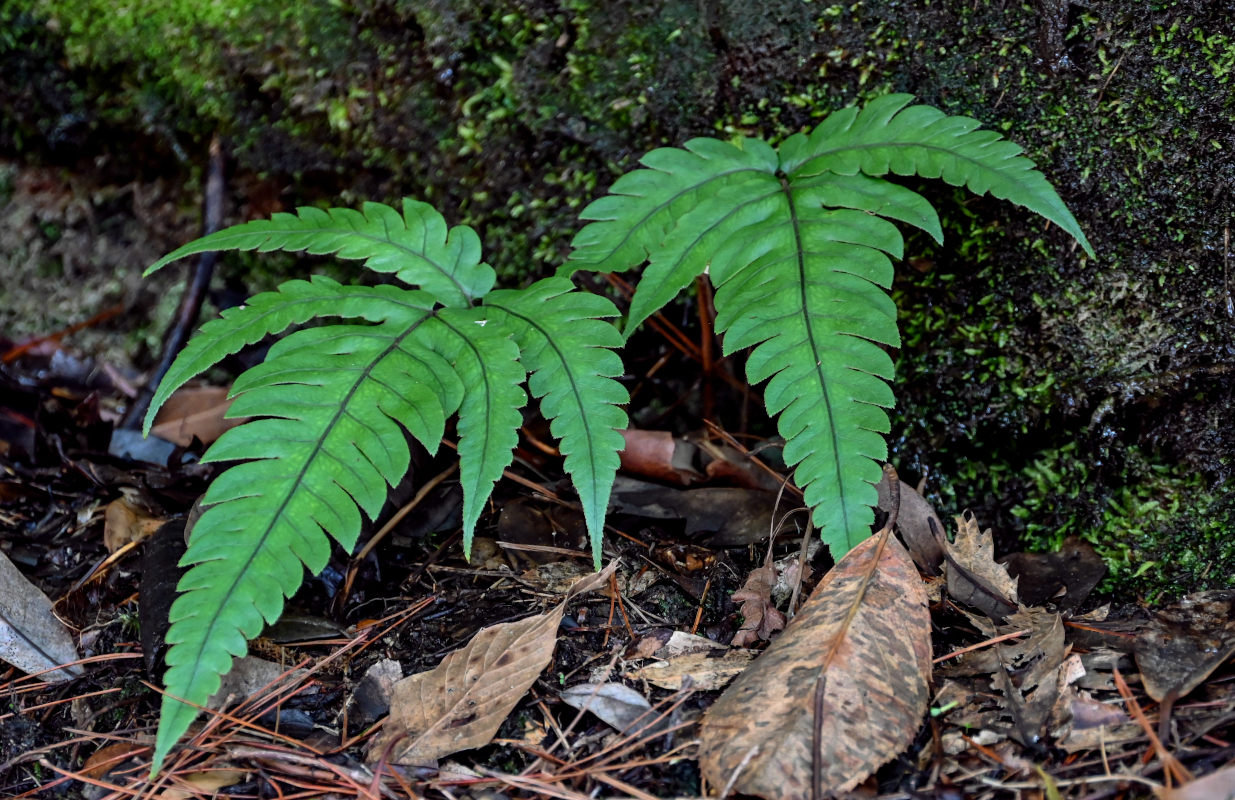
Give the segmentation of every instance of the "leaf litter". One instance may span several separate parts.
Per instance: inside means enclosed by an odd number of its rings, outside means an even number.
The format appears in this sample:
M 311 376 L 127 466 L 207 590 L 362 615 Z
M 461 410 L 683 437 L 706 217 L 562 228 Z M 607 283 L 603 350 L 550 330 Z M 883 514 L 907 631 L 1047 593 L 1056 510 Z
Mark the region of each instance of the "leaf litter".
M 4 395 L 5 419 L 30 419 L 0 430 L 11 466 L 0 483 L 0 513 L 10 530 L 3 553 L 33 588 L 56 601 L 47 613 L 71 644 L 51 659 L 78 672 L 58 690 L 12 671 L 2 680 L 11 708 L 0 719 L 0 776 L 5 796 L 63 788 L 80 797 L 89 781 L 111 787 L 111 796 L 204 797 L 218 790 L 255 794 L 264 786 L 360 796 L 457 796 L 469 787 L 524 797 L 719 795 L 723 790 L 772 797 L 821 796 L 852 790 L 886 798 L 953 788 L 975 798 L 1013 795 L 1211 797 L 1229 789 L 1230 708 L 1231 594 L 1199 594 L 1166 609 L 1089 607 L 1099 567 L 1082 541 L 1070 541 L 1056 554 L 1016 554 L 996 562 L 990 536 L 971 515 L 960 515 L 950 542 L 935 511 L 903 482 L 896 528 L 909 543 L 907 551 L 885 530 L 830 570 L 824 555 L 809 556 L 799 578 L 797 535 L 765 549 L 767 531 L 791 506 L 776 507 L 745 454 L 724 438 L 692 440 L 689 477 L 675 486 L 643 485 L 611 512 L 616 532 L 609 548 L 625 562 L 584 594 L 567 586 L 587 572 L 584 559 L 563 558 L 571 523 L 558 486 L 532 478 L 533 494 L 506 486 L 499 507 L 534 502 L 533 529 L 515 544 L 503 538 L 483 566 L 465 565 L 451 554 L 451 535 L 395 533 L 389 544 L 353 563 L 343 553 L 296 601 L 311 612 L 327 608 L 344 574 L 355 574 L 347 618 L 307 642 L 255 641 L 267 665 L 230 710 L 205 721 L 163 785 L 143 783 L 156 695 L 145 689 L 132 619 L 135 592 L 171 568 L 138 569 L 134 551 L 157 525 L 187 511 L 209 473 L 187 459 L 156 467 L 121 463 L 106 454 L 107 385 L 81 388 L 77 370 Z M 719 489 L 740 504 L 745 491 L 763 523 L 742 522 L 725 550 L 713 532 L 726 516 L 706 493 Z M 423 513 L 435 519 L 457 518 L 457 494 L 442 492 Z M 795 614 L 785 587 L 800 579 L 810 597 Z M 531 569 L 516 553 L 540 553 Z M 62 727 L 87 732 L 71 744 Z M 420 474 L 437 474 L 443 465 L 424 463 Z M 118 706 L 120 686 L 137 693 Z M 740 551 L 754 543 L 760 559 Z

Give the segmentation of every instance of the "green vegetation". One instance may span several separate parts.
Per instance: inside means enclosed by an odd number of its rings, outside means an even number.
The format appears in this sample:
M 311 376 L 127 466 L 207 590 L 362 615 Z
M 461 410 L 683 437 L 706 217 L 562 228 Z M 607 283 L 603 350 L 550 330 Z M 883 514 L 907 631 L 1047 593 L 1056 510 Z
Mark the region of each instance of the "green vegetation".
M 1111 465 L 1143 460 L 1147 495 L 1156 472 L 1200 475 L 1201 506 L 1227 513 L 1218 501 L 1230 488 L 1234 434 L 1208 410 L 1229 394 L 1229 379 L 1205 371 L 1222 360 L 1229 338 L 1220 250 L 1235 172 L 1235 93 L 1230 92 L 1235 50 L 1223 9 L 1202 2 L 1074 4 L 1057 37 L 1070 64 L 1052 72 L 1038 5 L 867 0 L 842 3 L 769 2 L 755 20 L 736 3 L 669 2 L 652 6 L 587 0 L 550 4 L 362 0 L 349 4 L 317 3 L 290 11 L 264 3 L 236 16 L 237 4 L 171 5 L 147 12 L 177 35 L 195 24 L 210 35 L 180 38 L 179 62 L 164 64 L 160 27 L 106 14 L 90 22 L 103 37 L 73 33 L 72 17 L 88 0 L 17 0 L 0 11 L 0 48 L 29 67 L 0 96 L 30 84 L 55 102 L 31 111 L 23 98 L 0 100 L 0 141 L 18 150 L 52 138 L 77 151 L 143 133 L 141 153 L 177 142 L 187 153 L 211 131 L 225 132 L 240 172 L 274 174 L 292 183 L 291 204 L 425 197 L 504 246 L 492 258 L 502 282 L 523 283 L 544 275 L 568 253 L 572 221 L 584 201 L 651 147 L 703 134 L 781 139 L 849 103 L 907 90 L 943 110 L 983 119 L 1026 146 L 1081 215 L 1104 258 L 1065 260 L 1066 236 L 991 202 L 969 200 L 957 207 L 946 192 L 922 190 L 941 211 L 946 246 L 912 234 L 906 251 L 921 254 L 920 269 L 900 270 L 894 286 L 905 345 L 898 355 L 892 457 L 909 473 L 929 472 L 943 510 L 972 507 L 1014 546 L 1030 524 L 1086 527 L 1095 539 L 1118 527 L 1068 509 L 1067 492 L 1042 482 L 994 477 L 1019 474 L 1033 459 L 1075 457 L 1096 481 L 1120 483 Z M 294 17 L 266 31 L 271 47 L 253 41 L 254 21 L 286 14 Z M 1035 509 L 1036 521 L 1009 515 L 1017 507 Z M 1125 323 L 1140 347 L 1123 347 Z M 1169 527 L 1188 526 L 1186 505 Z M 1214 573 L 1235 576 L 1235 562 Z
M 432 453 L 457 411 L 465 552 L 493 487 L 511 461 L 527 389 L 540 400 L 583 508 L 596 567 L 600 566 L 603 523 L 622 445 L 627 391 L 613 379 L 624 371 L 613 351 L 622 337 L 604 318 L 618 315 L 608 299 L 577 291 L 566 277 L 545 278 L 524 289 L 493 290 L 496 271 L 480 260 L 480 238 L 467 226 L 450 227 L 430 205 L 405 199 L 401 210 L 366 202 L 362 211 L 306 209 L 232 227 L 187 244 L 153 264 L 150 273 L 176 259 L 211 250 L 304 252 L 358 261 L 409 286 L 349 286 L 325 277 L 286 283 L 207 323 L 172 366 L 150 404 L 145 430 L 166 399 L 187 380 L 251 344 L 322 316 L 356 321 L 297 330 L 272 347 L 265 361 L 236 380 L 229 415 L 256 417 L 222 435 L 202 460 L 240 462 L 217 477 L 201 501 L 204 511 L 193 527 L 169 631 L 165 697 L 154 759 L 155 771 L 254 635 L 277 618 L 308 570 L 316 574 L 327 565 L 331 538 L 350 551 L 361 533 L 361 511 L 372 520 L 411 462 L 401 427 Z M 936 179 L 1023 205 L 1065 229 L 1092 255 L 1088 242 L 1059 196 L 1016 146 L 965 117 L 950 117 L 903 94 L 835 113 L 810 133 L 794 134 L 775 147 L 759 139 L 691 139 L 683 149 L 655 149 L 588 208 L 565 270 L 624 271 L 648 263 L 632 302 L 628 324 L 635 328 L 705 273 L 715 288 L 716 322 L 726 353 L 749 348 L 747 375 L 752 384 L 768 381 L 764 400 L 785 439 L 784 457 L 837 560 L 870 534 L 887 434 L 893 364 L 883 347 L 899 344 L 895 308 L 887 293 L 904 243 L 892 220 L 914 226 L 940 242 L 943 228 L 931 204 L 919 194 L 883 179 L 890 174 Z

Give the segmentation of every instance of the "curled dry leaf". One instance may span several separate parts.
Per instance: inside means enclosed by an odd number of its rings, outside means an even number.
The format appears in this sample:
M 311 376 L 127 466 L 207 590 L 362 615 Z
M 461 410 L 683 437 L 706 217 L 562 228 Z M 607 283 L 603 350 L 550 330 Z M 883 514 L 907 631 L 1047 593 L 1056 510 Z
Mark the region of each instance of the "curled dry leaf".
M 931 526 L 932 520 L 936 530 L 943 531 L 942 523 L 931 505 L 915 489 L 904 482 L 899 481 L 899 507 L 896 525 L 913 559 L 922 571 L 931 576 L 939 575 L 944 558 L 943 546 Z M 892 494 L 889 477 L 885 475 L 878 485 L 878 507 L 887 513 L 892 507 Z
M 952 597 L 978 610 L 997 621 L 1001 621 L 1018 610 L 1016 581 L 1010 577 L 1005 567 L 995 562 L 993 555 L 993 539 L 990 529 L 981 532 L 975 517 L 969 512 L 956 518 L 958 529 L 954 542 L 945 544 L 945 569 L 948 591 Z
M 617 560 L 600 572 L 579 580 L 554 610 L 515 622 L 493 625 L 479 631 L 465 647 L 447 655 L 435 669 L 404 678 L 395 684 L 390 700 L 391 712 L 380 735 L 374 740 L 368 755 L 370 762 L 383 758 L 395 764 L 420 765 L 461 750 L 487 745 L 511 711 L 551 660 L 558 629 L 567 604 L 574 596 L 603 587 L 617 568 Z
M 776 641 L 726 690 L 705 716 L 701 733 L 700 764 L 705 776 L 716 788 L 732 785 L 734 792 L 784 800 L 807 798 L 825 791 L 848 791 L 911 742 L 926 710 L 931 667 L 930 622 L 922 581 L 907 552 L 887 529 L 854 548 L 825 576 L 803 608 Z

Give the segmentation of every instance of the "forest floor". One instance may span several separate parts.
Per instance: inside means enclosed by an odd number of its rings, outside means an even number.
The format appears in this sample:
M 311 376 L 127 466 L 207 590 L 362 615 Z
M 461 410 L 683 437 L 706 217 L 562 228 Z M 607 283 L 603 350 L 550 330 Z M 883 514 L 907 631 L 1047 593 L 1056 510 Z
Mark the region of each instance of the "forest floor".
M 186 230 L 186 215 L 174 202 L 137 186 L 156 237 L 137 239 L 121 215 L 74 214 L 75 203 L 99 192 L 56 177 L 11 170 L 15 198 L 1 227 L 36 265 L 39 247 L 59 249 L 60 275 L 6 270 L 6 280 L 40 282 L 26 297 L 79 294 L 70 316 L 40 331 L 0 329 L 0 654 L 15 666 L 0 674 L 0 796 L 77 798 L 312 797 L 404 798 L 802 796 L 841 791 L 872 798 L 1127 797 L 1230 797 L 1235 780 L 1235 693 L 1227 658 L 1235 650 L 1234 593 L 1209 593 L 1156 609 L 1110 605 L 1094 592 L 1103 568 L 1079 541 L 1054 554 L 992 558 L 990 532 L 960 509 L 933 509 L 909 486 L 889 501 L 908 551 L 897 571 L 880 559 L 904 551 L 885 531 L 836 566 L 804 521 L 758 402 L 727 362 L 699 358 L 711 345 L 690 316 L 635 341 L 627 381 L 640 431 L 629 436 L 597 580 L 582 523 L 543 420 L 529 415 L 515 460 L 482 519 L 470 563 L 460 549 L 460 496 L 451 449 L 419 455 L 354 554 L 339 552 L 237 662 L 223 688 L 156 778 L 148 776 L 158 710 L 163 632 L 190 509 L 219 468 L 197 462 L 204 446 L 221 433 L 226 379 L 186 391 L 159 419 L 167 450 L 119 457 L 114 435 L 143 381 L 125 347 L 157 347 L 157 335 L 134 333 L 150 291 L 103 272 L 121 260 L 137 271 Z M 827 704 L 842 684 L 887 706 L 920 694 L 893 723 Z M 746 405 L 751 425 L 726 432 L 715 424 L 715 407 Z M 465 719 L 446 699 L 461 691 L 486 709 Z M 903 643 L 915 656 L 892 660 L 873 640 Z M 757 779 L 770 763 L 781 771 L 781 793 Z M 896 586 L 897 594 L 872 611 L 875 585 Z M 527 668 L 518 681 L 501 672 L 507 656 Z M 837 588 L 868 574 L 857 595 Z

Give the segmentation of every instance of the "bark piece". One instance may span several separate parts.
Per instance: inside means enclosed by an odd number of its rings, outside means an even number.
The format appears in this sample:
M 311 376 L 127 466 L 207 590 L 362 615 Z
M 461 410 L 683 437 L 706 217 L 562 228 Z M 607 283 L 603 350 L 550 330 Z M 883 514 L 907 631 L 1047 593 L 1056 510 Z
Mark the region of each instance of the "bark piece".
M 20 572 L 7 556 L 0 552 L 0 659 L 28 673 L 42 673 L 39 677 L 46 682 L 58 682 L 70 680 L 84 674 L 80 666 L 69 666 L 58 669 L 53 668 L 78 660 L 74 638 L 55 615 L 50 600 Z
M 700 765 L 709 782 L 718 788 L 730 786 L 737 793 L 789 800 L 851 789 L 913 740 L 926 709 L 931 668 L 930 621 L 923 584 L 906 549 L 886 530 L 857 546 L 827 574 L 799 613 L 767 651 L 730 686 L 706 714 L 701 731 Z

